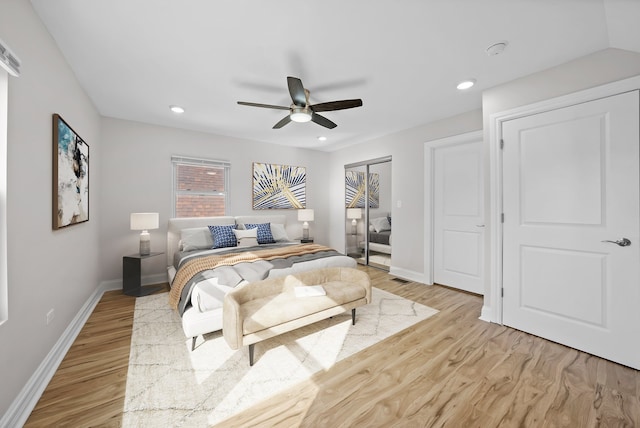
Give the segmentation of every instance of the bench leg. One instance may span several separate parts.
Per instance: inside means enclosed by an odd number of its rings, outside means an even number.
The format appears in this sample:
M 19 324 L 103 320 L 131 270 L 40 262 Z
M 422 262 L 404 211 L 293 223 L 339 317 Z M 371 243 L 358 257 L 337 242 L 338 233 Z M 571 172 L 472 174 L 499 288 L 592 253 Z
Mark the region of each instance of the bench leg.
M 354 307 L 352 310 L 352 325 L 355 325 L 356 314 L 356 310 Z
M 197 336 L 194 336 L 192 339 L 192 345 L 191 350 L 192 352 L 195 348 Z
M 250 366 L 253 366 L 254 358 L 254 345 L 256 344 L 250 344 L 249 347 L 249 358 Z

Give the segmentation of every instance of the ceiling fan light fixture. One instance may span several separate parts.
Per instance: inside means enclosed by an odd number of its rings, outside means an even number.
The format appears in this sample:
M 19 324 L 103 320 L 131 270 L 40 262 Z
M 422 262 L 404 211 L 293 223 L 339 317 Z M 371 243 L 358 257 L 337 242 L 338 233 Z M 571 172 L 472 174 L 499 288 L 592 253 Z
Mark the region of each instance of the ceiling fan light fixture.
M 308 122 L 311 121 L 311 113 L 306 107 L 304 108 L 294 108 L 291 113 L 290 115 L 290 119 L 295 122 L 302 123 Z

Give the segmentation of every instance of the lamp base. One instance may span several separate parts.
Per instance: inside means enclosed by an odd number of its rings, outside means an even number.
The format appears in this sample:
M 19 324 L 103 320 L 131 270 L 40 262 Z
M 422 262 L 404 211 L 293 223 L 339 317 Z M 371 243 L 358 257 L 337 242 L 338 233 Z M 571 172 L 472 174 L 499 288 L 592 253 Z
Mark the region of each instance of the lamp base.
M 358 220 L 354 219 L 352 221 L 352 235 L 357 235 L 357 221 Z
M 150 236 L 147 230 L 140 233 L 140 239 L 139 254 L 142 256 L 150 255 L 151 251 L 150 250 Z

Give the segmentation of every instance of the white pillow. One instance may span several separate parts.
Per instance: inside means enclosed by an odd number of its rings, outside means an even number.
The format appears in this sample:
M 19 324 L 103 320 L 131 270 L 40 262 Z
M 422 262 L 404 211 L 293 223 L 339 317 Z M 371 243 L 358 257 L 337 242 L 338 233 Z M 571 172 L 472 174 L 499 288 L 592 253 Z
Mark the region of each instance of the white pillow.
M 213 246 L 213 239 L 209 227 L 203 227 L 181 229 L 181 237 L 182 251 L 190 251 L 204 249 L 211 249 Z
M 290 240 L 285 229 L 285 228 L 284 224 L 279 224 L 271 223 L 270 225 L 271 231 L 273 238 L 276 242 L 289 242 Z
M 378 218 L 375 218 L 370 221 L 371 223 L 374 227 L 377 233 L 378 232 L 379 232 L 391 230 L 391 226 L 388 221 L 387 217 L 382 217 Z
M 254 229 L 242 230 L 233 230 L 234 233 L 238 242 L 238 247 L 258 246 L 257 235 L 258 228 L 252 228 Z

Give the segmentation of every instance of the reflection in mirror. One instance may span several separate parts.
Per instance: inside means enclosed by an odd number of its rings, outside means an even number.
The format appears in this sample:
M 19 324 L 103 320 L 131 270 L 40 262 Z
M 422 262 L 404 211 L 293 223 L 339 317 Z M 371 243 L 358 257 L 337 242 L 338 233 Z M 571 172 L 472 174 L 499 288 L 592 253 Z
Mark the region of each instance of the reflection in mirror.
M 345 169 L 345 195 L 346 217 L 345 232 L 346 230 L 346 254 L 354 258 L 358 259 L 359 263 L 366 264 L 364 248 L 365 236 L 365 229 L 363 220 L 366 194 L 365 176 L 366 166 L 359 166 Z
M 357 259 L 359 263 L 389 270 L 391 260 L 391 162 L 388 158 L 383 161 L 379 160 L 371 161 L 345 167 L 345 218 L 346 254 Z
M 369 224 L 368 243 L 367 247 L 368 251 L 368 265 L 389 269 L 391 260 L 391 231 L 392 227 L 391 206 L 392 201 L 391 194 L 391 162 L 369 165 L 369 198 L 370 202 L 368 220 Z

